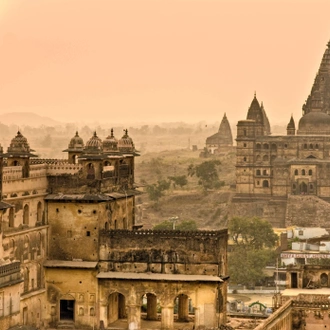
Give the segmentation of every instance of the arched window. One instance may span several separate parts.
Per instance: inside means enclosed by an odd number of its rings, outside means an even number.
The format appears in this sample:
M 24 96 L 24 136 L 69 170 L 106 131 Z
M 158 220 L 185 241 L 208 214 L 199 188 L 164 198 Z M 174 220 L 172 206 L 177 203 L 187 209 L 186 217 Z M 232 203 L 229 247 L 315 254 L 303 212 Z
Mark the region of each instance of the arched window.
M 256 156 L 256 161 L 260 161 L 261 160 L 261 156 L 259 155 Z
M 277 149 L 277 145 L 273 143 L 271 146 L 271 149 L 274 151 L 278 150 Z
M 307 174 L 306 173 L 304 169 L 301 171 L 302 176 L 303 175 Z
M 307 144 L 304 144 L 303 148 L 306 149 L 307 149 Z
M 264 143 L 263 148 L 265 149 L 269 149 L 269 145 L 266 143 Z
M 246 162 L 247 160 L 246 156 L 245 158 L 244 156 L 243 161 Z
M 269 183 L 268 180 L 264 180 L 263 182 L 263 186 L 264 188 L 268 188 L 269 187 Z
M 43 215 L 42 204 L 39 200 L 37 207 L 37 222 L 40 223 L 42 222 Z
M 42 245 L 42 235 L 39 231 L 38 238 L 38 242 L 37 255 L 39 256 L 41 255 Z
M 261 144 L 259 143 L 257 144 L 256 145 L 256 149 L 261 149 Z
M 24 207 L 23 212 L 23 224 L 25 225 L 29 225 L 29 206 L 27 203 Z
M 308 174 L 308 175 L 312 175 L 313 173 L 312 169 L 309 169 Z
M 261 175 L 261 173 L 260 169 L 257 169 L 256 171 L 256 175 L 259 176 Z
M 244 127 L 243 134 L 245 136 L 247 136 L 247 131 Z
M 95 179 L 95 169 L 93 164 L 91 163 L 90 162 L 87 166 L 87 179 Z
M 264 155 L 263 157 L 263 161 L 269 161 L 269 159 L 268 155 Z
M 298 175 L 298 171 L 297 168 L 294 172 L 294 175 Z
M 319 147 L 317 143 L 315 146 L 315 149 L 319 149 Z
M 14 209 L 12 208 L 10 208 L 9 213 L 9 221 L 8 226 L 10 227 L 14 227 Z
M 313 144 L 310 144 L 309 148 L 312 149 L 313 149 Z
M 72 158 L 72 163 L 74 164 L 78 164 L 78 155 L 73 155 Z
M 245 144 L 244 142 L 243 147 L 246 148 L 247 146 L 246 142 Z
M 263 170 L 263 175 L 267 175 L 267 170 Z

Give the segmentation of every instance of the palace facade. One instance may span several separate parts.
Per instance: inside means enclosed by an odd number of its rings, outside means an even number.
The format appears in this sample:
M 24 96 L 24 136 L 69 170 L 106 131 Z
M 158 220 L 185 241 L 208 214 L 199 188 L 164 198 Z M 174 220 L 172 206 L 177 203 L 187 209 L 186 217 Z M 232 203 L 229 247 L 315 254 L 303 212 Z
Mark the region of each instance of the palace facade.
M 21 132 L 13 138 L 6 152 L 0 151 L 1 196 L 0 207 L 0 329 L 24 325 L 38 328 L 76 328 L 105 329 L 121 318 L 128 329 L 140 329 L 142 320 L 160 320 L 162 329 L 172 329 L 174 320 L 188 321 L 192 317 L 195 326 L 215 327 L 226 321 L 227 231 L 205 232 L 201 231 L 188 233 L 138 230 L 141 226 L 135 219 L 134 159 L 138 155 L 133 142 L 126 130 L 121 139 L 115 139 L 113 132 L 102 141 L 95 133 L 85 144 L 76 132 L 66 148 L 67 159 L 39 159 Z

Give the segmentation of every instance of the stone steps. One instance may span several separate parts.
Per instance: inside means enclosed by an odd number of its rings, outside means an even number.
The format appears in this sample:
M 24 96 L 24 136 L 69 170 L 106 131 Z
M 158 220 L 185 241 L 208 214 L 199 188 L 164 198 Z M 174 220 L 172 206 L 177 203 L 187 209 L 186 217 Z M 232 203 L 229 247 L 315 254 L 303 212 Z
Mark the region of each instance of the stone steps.
M 75 329 L 75 326 L 73 321 L 59 321 L 58 324 L 57 329 Z

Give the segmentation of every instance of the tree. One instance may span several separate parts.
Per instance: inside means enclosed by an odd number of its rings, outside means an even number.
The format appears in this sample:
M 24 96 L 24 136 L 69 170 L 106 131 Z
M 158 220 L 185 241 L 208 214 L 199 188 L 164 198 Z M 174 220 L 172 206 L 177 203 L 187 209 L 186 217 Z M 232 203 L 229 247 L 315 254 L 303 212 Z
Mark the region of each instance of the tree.
M 275 246 L 278 239 L 278 236 L 275 234 L 271 225 L 267 220 L 261 219 L 257 217 L 249 218 L 237 217 L 233 217 L 229 222 L 228 228 L 229 234 L 237 246 L 238 245 L 242 245 L 247 246 L 254 249 L 271 248 Z
M 176 231 L 177 230 L 186 231 L 194 231 L 198 230 L 196 222 L 192 220 L 185 220 L 181 222 L 174 226 L 172 221 L 166 220 L 154 226 L 153 229 L 154 230 L 173 230 L 175 226 Z
M 270 249 L 258 250 L 250 249 L 243 245 L 235 247 L 233 251 L 228 254 L 228 266 L 230 277 L 232 282 L 237 283 L 244 285 L 254 286 L 258 282 L 262 281 L 265 277 L 264 270 L 267 265 L 273 260 L 275 259 L 275 251 Z
M 157 184 L 148 185 L 146 188 L 147 194 L 148 192 L 149 199 L 153 201 L 157 201 L 164 195 L 163 193 L 164 191 L 169 189 L 170 187 L 170 181 L 162 180 L 161 180 L 157 182 Z
M 169 176 L 168 179 L 173 182 L 174 187 L 175 189 L 176 185 L 180 186 L 181 188 L 186 185 L 187 185 L 188 181 L 187 180 L 187 176 L 185 175 L 181 175 L 183 176 Z
M 265 220 L 255 217 L 251 218 L 235 217 L 230 220 L 228 225 L 229 235 L 233 240 L 234 244 L 232 247 L 232 251 L 228 254 L 228 263 L 229 271 L 232 281 L 238 283 L 245 285 L 253 285 L 265 277 L 263 271 L 266 266 L 274 261 L 276 253 L 275 248 L 278 237 L 274 232 L 270 224 Z
M 220 164 L 222 163 L 218 160 L 209 160 L 197 165 L 190 164 L 188 168 L 188 175 L 191 176 L 197 175 L 196 176 L 199 180 L 198 179 L 198 184 L 202 186 L 204 190 L 213 189 L 217 189 L 224 185 L 224 182 L 219 180 L 218 172 Z
M 177 231 L 178 230 L 185 231 L 194 231 L 198 230 L 196 222 L 192 220 L 185 220 L 181 222 L 176 226 Z

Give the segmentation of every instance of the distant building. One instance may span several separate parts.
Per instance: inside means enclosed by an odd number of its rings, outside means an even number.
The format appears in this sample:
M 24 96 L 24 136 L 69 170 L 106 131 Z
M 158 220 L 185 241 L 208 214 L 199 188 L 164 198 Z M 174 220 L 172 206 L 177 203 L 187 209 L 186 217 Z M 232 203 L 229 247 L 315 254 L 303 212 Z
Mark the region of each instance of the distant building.
M 330 177 L 329 173 L 330 159 L 330 41 L 324 54 L 310 94 L 303 108 L 303 114 L 296 129 L 293 117 L 289 119 L 286 136 L 275 136 L 271 135 L 269 122 L 263 104 L 258 101 L 255 94 L 248 110 L 246 119 L 238 122 L 237 129 L 236 194 L 233 200 L 232 210 L 234 215 L 257 216 L 267 219 L 276 227 L 286 227 L 290 225 L 311 226 L 311 218 L 320 219 L 314 206 L 316 202 L 325 209 L 321 214 L 330 214 L 330 203 L 321 203 L 330 201 Z M 330 219 L 325 215 L 324 226 Z M 304 207 L 305 212 L 301 212 L 300 207 Z M 299 200 L 295 198 L 290 196 L 299 196 Z
M 228 152 L 233 145 L 233 141 L 232 134 L 229 122 L 225 113 L 220 124 L 218 132 L 210 136 L 206 139 L 206 149 L 209 154 L 213 155 L 217 155 L 226 152 Z

